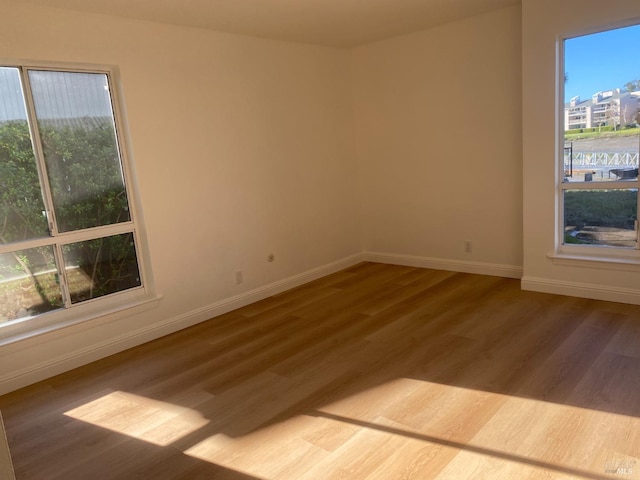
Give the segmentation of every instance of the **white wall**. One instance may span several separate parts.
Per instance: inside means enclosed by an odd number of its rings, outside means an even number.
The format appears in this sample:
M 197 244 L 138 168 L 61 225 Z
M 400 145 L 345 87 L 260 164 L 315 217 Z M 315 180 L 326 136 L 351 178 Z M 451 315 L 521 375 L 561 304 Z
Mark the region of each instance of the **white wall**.
M 483 273 L 520 277 L 522 258 L 521 82 L 520 7 L 511 7 L 402 37 L 357 48 L 353 53 L 353 85 L 358 160 L 361 174 L 362 208 L 365 250 L 372 253 L 371 257 L 412 264 L 472 271 L 474 266 Z M 472 241 L 472 253 L 465 253 L 465 241 Z
M 4 391 L 145 340 L 318 275 L 357 261 L 361 246 L 357 212 L 348 51 L 241 37 L 200 30 L 2 2 L 1 56 L 5 58 L 116 65 L 120 68 L 138 181 L 160 303 L 133 316 L 115 316 L 0 348 L 0 389 Z M 243 270 L 246 283 L 237 287 L 234 282 L 234 271 Z M 266 262 L 268 254 L 275 253 L 275 263 Z
M 548 256 L 555 251 L 554 232 L 556 217 L 555 169 L 557 112 L 556 108 L 557 48 L 558 39 L 626 25 L 633 20 L 640 21 L 640 3 L 635 0 L 618 0 L 604 4 L 596 0 L 523 0 L 523 95 L 524 249 L 524 268 L 523 287 L 528 289 L 640 304 L 640 265 L 622 265 L 588 262 L 554 261 Z

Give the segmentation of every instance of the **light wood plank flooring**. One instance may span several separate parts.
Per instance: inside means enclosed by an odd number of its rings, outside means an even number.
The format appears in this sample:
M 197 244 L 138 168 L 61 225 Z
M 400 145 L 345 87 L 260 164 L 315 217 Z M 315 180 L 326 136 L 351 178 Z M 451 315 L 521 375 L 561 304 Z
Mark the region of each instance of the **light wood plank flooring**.
M 518 280 L 398 266 L 365 263 L 185 330 L 0 398 L 17 479 L 281 479 L 285 480 L 376 479 L 640 479 L 640 307 L 520 291 Z

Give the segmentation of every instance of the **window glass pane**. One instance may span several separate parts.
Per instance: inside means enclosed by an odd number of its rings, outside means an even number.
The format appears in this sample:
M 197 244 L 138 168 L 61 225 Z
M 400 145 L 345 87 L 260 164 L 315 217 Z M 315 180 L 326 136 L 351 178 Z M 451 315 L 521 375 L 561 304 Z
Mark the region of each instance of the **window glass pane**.
M 638 177 L 640 143 L 640 58 L 637 54 L 637 46 L 640 41 L 640 26 L 633 26 L 567 39 L 564 45 L 565 68 L 564 85 L 565 89 L 564 122 L 564 181 L 573 183 L 597 181 L 635 181 Z
M 29 75 L 44 154 L 47 167 L 59 232 L 64 232 L 129 221 L 130 217 L 115 129 L 107 76 L 102 74 L 67 72 L 37 71 L 30 70 Z
M 55 267 L 53 247 L 39 247 L 32 249 L 24 250 L 0 255 L 0 322 L 8 321 L 31 316 L 54 310 L 63 307 L 63 302 L 59 286 L 58 275 Z
M 141 282 L 137 261 L 133 233 L 123 234 L 70 244 L 63 246 L 63 252 L 67 279 L 72 304 L 109 294 L 140 286 Z
M 0 67 L 0 243 L 4 244 L 24 240 L 43 237 L 49 234 L 37 168 L 31 140 L 18 68 Z
M 564 242 L 568 244 L 601 245 L 621 247 L 637 247 L 637 231 L 634 229 L 638 211 L 638 190 L 633 188 L 628 190 L 565 190 L 564 195 Z

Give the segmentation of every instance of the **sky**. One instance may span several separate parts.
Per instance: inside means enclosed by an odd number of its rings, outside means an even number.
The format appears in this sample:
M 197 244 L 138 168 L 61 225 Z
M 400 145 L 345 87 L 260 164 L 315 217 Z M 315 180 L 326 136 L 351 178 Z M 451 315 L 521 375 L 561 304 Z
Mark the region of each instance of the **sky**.
M 640 79 L 640 25 L 629 27 L 573 38 L 565 40 L 565 72 L 568 77 L 565 87 L 565 102 L 575 96 L 580 96 L 582 100 L 590 98 L 596 92 L 618 88 L 624 89 L 624 85 L 630 81 Z

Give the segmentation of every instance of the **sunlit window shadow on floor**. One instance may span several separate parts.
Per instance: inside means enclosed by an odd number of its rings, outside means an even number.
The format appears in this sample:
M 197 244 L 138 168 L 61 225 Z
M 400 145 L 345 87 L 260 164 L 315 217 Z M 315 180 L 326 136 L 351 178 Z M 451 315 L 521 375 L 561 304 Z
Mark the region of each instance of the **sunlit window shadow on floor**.
M 357 478 L 386 478 L 396 465 L 414 465 L 417 470 L 440 469 L 437 479 L 469 478 L 469 472 L 477 471 L 480 477 L 490 471 L 493 478 L 522 478 L 547 474 L 557 478 L 605 479 L 624 473 L 624 478 L 634 478 L 633 470 L 640 459 L 630 444 L 627 449 L 606 444 L 607 436 L 614 433 L 627 437 L 633 429 L 640 429 L 640 419 L 606 412 L 410 379 L 398 379 L 373 388 L 236 437 L 226 435 L 198 410 L 117 390 L 66 412 L 68 417 L 160 447 L 175 449 L 188 457 L 214 465 L 234 473 L 268 479 L 291 478 L 307 479 L 348 477 Z M 388 402 L 388 391 L 404 392 L 398 402 Z M 627 425 L 628 432 L 620 432 L 620 424 Z M 380 405 L 367 399 L 380 398 Z M 567 430 L 574 431 L 570 436 L 563 434 Z M 341 462 L 334 461 L 339 455 Z

